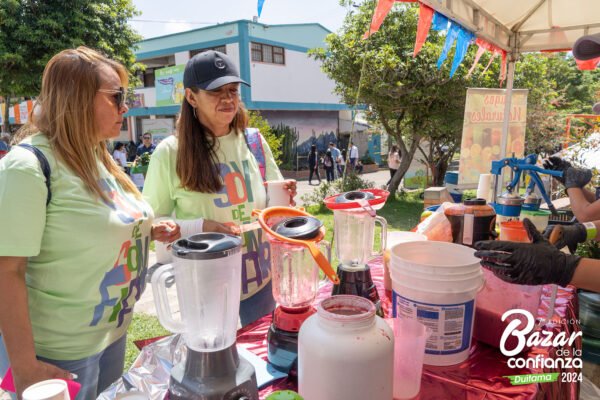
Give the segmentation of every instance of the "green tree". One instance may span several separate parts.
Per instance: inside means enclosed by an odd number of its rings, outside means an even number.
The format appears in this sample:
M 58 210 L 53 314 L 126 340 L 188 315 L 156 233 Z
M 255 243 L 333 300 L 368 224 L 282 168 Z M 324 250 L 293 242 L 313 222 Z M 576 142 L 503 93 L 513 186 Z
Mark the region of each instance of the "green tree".
M 439 71 L 436 66 L 440 51 L 442 39 L 436 32 L 430 32 L 428 39 L 418 57 L 412 57 L 419 9 L 415 5 L 396 4 L 386 18 L 379 31 L 366 40 L 360 39 L 368 29 L 376 2 L 372 0 L 367 0 L 355 11 L 349 13 L 339 34 L 331 34 L 326 37 L 327 49 L 316 49 L 312 53 L 316 59 L 322 61 L 322 69 L 336 84 L 336 91 L 345 103 L 353 105 L 357 102 L 366 106 L 366 114 L 371 120 L 380 124 L 399 146 L 402 158 L 400 167 L 390 184 L 389 190 L 395 192 L 402 178 L 407 170 L 422 139 L 427 136 L 432 116 L 440 112 L 440 107 L 458 90 L 464 90 L 464 83 L 460 77 L 465 71 L 459 71 L 453 78 L 449 78 L 449 62 Z
M 8 132 L 8 109 L 12 99 L 33 96 L 39 93 L 42 73 L 46 64 L 51 57 L 62 50 L 83 45 L 94 48 L 123 63 L 131 71 L 132 81 L 136 71 L 143 67 L 135 63 L 133 47 L 141 38 L 126 21 L 138 13 L 130 0 L 1 0 L 0 5 L 0 96 L 4 97 L 7 105 L 4 116 L 4 130 Z
M 271 150 L 274 158 L 278 164 L 281 162 L 281 154 L 282 156 L 281 146 L 282 138 L 277 136 L 273 131 L 267 120 L 262 117 L 258 111 L 249 111 L 249 127 L 256 128 L 260 131 L 262 135 L 268 143 Z

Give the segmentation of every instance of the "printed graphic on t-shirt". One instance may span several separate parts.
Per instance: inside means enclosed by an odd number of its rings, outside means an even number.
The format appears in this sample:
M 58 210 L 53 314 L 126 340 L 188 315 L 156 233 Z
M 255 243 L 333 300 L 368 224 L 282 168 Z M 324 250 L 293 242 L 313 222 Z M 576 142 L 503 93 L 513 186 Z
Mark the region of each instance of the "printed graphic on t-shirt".
M 141 226 L 148 216 L 145 211 L 138 208 L 132 199 L 121 195 L 116 189 L 113 182 L 102 179 L 100 183 L 103 190 L 108 194 L 112 201 L 110 204 L 104 201 L 116 214 L 123 224 L 131 224 L 132 228 L 131 237 L 122 244 L 112 269 L 106 272 L 99 288 L 100 302 L 96 305 L 90 326 L 96 326 L 101 320 L 107 316 L 110 323 L 116 322 L 118 328 L 124 323 L 126 314 L 133 312 L 133 306 L 144 291 L 150 238 L 142 235 Z
M 214 200 L 214 204 L 217 208 L 230 210 L 229 220 L 238 226 L 252 221 L 251 215 L 252 211 L 251 206 L 255 201 L 255 196 L 253 192 L 249 161 L 244 159 L 241 164 L 236 162 L 222 163 L 219 166 L 223 183 L 223 187 Z M 262 229 L 244 232 L 242 237 L 245 250 L 242 256 L 242 299 L 247 298 L 249 293 L 255 293 L 270 282 L 270 245 Z

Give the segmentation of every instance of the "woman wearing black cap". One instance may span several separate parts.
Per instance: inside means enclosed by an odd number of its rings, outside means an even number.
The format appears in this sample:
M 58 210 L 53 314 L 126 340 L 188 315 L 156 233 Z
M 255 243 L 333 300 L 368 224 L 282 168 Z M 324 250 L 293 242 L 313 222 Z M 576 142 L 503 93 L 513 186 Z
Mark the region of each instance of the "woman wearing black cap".
M 205 231 L 215 231 L 234 234 L 240 234 L 240 226 L 251 222 L 251 210 L 266 208 L 266 193 L 263 181 L 283 179 L 266 141 L 255 130 L 247 129 L 248 117 L 239 97 L 239 85 L 247 83 L 240 78 L 237 68 L 226 54 L 211 50 L 196 55 L 188 61 L 184 73 L 185 98 L 182 103 L 176 135 L 163 140 L 153 153 L 146 178 L 143 194 L 158 215 L 170 216 L 174 213 L 180 224 L 183 236 Z M 245 325 L 267 314 L 275 308 L 271 290 L 270 259 L 270 247 L 266 236 L 260 228 L 242 233 L 244 238 L 242 280 L 242 301 L 240 307 L 241 323 Z M 295 181 L 288 181 L 288 189 L 292 198 L 296 193 Z

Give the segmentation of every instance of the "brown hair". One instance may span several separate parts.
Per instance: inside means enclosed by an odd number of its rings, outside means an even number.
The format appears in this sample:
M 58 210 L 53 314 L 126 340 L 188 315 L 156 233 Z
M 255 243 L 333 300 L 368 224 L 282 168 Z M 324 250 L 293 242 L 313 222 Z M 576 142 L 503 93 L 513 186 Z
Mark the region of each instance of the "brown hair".
M 94 98 L 101 85 L 99 70 L 104 67 L 112 68 L 119 76 L 123 87 L 128 87 L 128 73 L 124 66 L 87 47 L 81 46 L 77 48 L 65 50 L 52 57 L 44 69 L 41 91 L 27 122 L 16 135 L 14 141 L 18 142 L 33 134 L 41 132 L 47 136 L 52 149 L 59 159 L 67 165 L 76 175 L 80 177 L 89 191 L 104 200 L 110 202 L 109 198 L 102 190 L 98 182 L 100 175 L 97 163 L 97 158 L 125 190 L 141 198 L 140 192 L 126 174 L 115 162 L 111 156 L 104 141 L 98 142 L 99 136 L 94 123 Z
M 195 117 L 193 108 L 184 97 L 176 127 L 178 142 L 176 172 L 181 182 L 181 186 L 187 190 L 205 193 L 215 193 L 221 190 L 223 185 L 219 170 L 218 145 L 215 135 Z M 240 103 L 235 117 L 230 125 L 230 129 L 234 129 L 236 135 L 244 131 L 248 123 L 248 115 L 242 103 Z M 195 93 L 199 92 L 197 88 L 190 88 Z

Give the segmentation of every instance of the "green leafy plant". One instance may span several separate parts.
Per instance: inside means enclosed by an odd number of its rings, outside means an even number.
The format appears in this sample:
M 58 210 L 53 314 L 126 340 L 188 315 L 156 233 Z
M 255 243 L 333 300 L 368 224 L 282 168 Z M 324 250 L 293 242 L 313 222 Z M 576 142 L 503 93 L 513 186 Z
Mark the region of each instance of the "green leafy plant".
M 306 206 L 318 206 L 322 209 L 326 209 L 322 201 L 327 197 L 337 194 L 355 190 L 373 188 L 375 187 L 375 183 L 366 179 L 361 178 L 359 175 L 352 173 L 348 173 L 344 183 L 341 178 L 332 182 L 324 182 L 310 193 L 304 194 L 301 198 Z
M 151 154 L 147 152 L 146 152 L 139 157 L 139 160 L 138 165 L 143 166 L 148 166 L 150 162 Z
M 258 111 L 248 111 L 249 119 L 248 126 L 259 130 L 266 141 L 268 143 L 274 158 L 278 164 L 282 161 L 282 157 L 281 144 L 282 140 L 271 127 L 266 119 L 262 117 Z
M 589 240 L 580 244 L 576 250 L 576 254 L 582 257 L 590 258 L 595 259 L 600 259 L 600 247 L 597 241 L 593 240 Z

